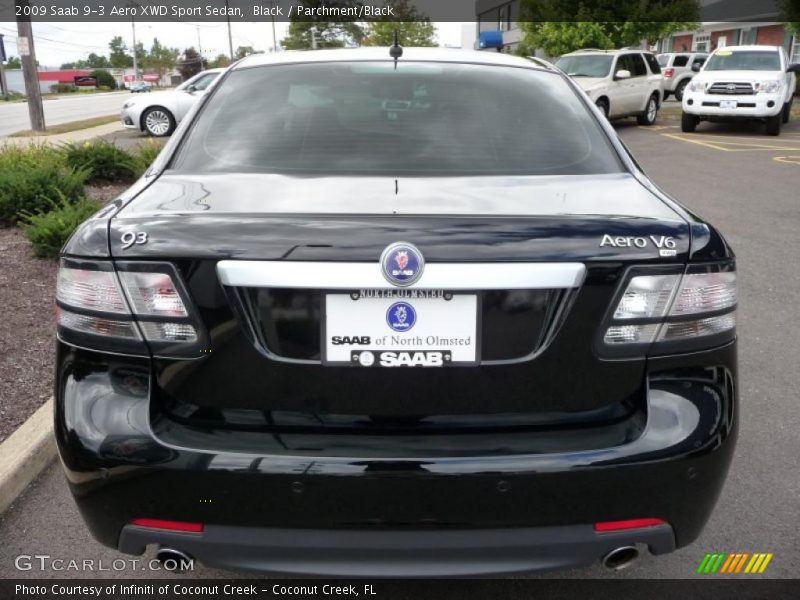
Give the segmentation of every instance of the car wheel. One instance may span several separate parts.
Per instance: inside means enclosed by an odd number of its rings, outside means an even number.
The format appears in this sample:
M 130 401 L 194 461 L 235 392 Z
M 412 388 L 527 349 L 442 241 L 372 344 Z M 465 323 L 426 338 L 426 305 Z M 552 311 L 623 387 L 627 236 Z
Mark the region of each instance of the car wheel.
M 601 111 L 607 119 L 609 116 L 609 104 L 607 100 L 602 98 L 597 100 L 596 105 Z
M 791 99 L 786 103 L 784 104 L 784 108 L 782 112 L 782 123 L 784 124 L 788 123 L 790 119 L 790 115 L 793 103 L 793 99 Z
M 699 121 L 698 117 L 684 112 L 683 111 L 681 121 L 681 130 L 684 132 L 694 132 L 696 128 Z
M 766 123 L 766 131 L 767 135 L 774 136 L 780 135 L 780 131 L 783 118 L 783 110 L 777 114 L 771 117 L 767 118 Z
M 653 95 L 648 99 L 645 112 L 637 117 L 637 121 L 639 125 L 650 126 L 654 124 L 657 118 L 658 106 L 657 96 Z
M 683 94 L 688 82 L 686 79 L 678 84 L 678 86 L 675 91 L 675 96 L 677 100 L 677 101 L 682 102 Z
M 170 111 L 162 107 L 151 107 L 146 110 L 142 117 L 143 129 L 152 136 L 157 137 L 161 137 L 171 135 L 176 126 L 176 122 Z

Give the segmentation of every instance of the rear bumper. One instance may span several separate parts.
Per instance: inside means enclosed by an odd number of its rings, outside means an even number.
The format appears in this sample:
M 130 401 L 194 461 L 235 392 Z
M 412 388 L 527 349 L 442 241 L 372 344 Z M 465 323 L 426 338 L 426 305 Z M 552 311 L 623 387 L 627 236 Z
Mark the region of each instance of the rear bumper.
M 122 529 L 119 548 L 123 553 L 140 554 L 148 544 L 157 543 L 183 551 L 203 564 L 216 567 L 295 574 L 354 577 L 454 577 L 526 572 L 587 566 L 617 548 L 644 543 L 653 554 L 667 553 L 675 549 L 674 533 L 668 524 L 624 532 L 596 533 L 591 525 L 531 528 L 446 531 L 417 530 L 399 531 L 309 530 L 209 526 L 201 533 L 155 532 L 142 527 L 128 525 Z
M 225 433 L 214 451 L 200 444 L 168 445 L 151 431 L 149 395 L 130 373 L 149 371 L 149 359 L 118 357 L 80 350 L 59 343 L 55 425 L 58 445 L 73 495 L 92 534 L 103 543 L 126 552 L 140 552 L 149 543 L 174 546 L 210 565 L 284 572 L 341 575 L 458 575 L 526 571 L 588 564 L 618 546 L 642 542 L 657 554 L 691 543 L 701 532 L 720 493 L 734 449 L 737 427 L 736 386 L 736 342 L 724 347 L 688 355 L 649 359 L 648 421 L 642 434 L 630 443 L 593 450 L 523 454 L 398 459 L 324 455 L 323 449 L 307 455 L 224 451 Z M 670 525 L 613 534 L 595 534 L 592 523 L 650 517 L 662 519 Z M 173 533 L 130 526 L 137 517 L 204 523 L 203 534 Z

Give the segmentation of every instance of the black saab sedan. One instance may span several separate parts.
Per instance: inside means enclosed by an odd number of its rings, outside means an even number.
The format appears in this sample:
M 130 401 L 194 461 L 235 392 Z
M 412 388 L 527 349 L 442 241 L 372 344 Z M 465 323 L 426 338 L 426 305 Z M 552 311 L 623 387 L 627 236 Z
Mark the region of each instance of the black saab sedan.
M 521 572 L 592 564 L 623 568 L 643 550 L 662 555 L 696 540 L 714 507 L 732 456 L 737 431 L 736 274 L 733 253 L 717 230 L 664 194 L 644 175 L 598 110 L 566 75 L 547 64 L 496 53 L 394 47 L 253 55 L 228 69 L 184 121 L 143 179 L 79 228 L 63 249 L 57 287 L 58 348 L 55 419 L 59 449 L 71 489 L 92 535 L 108 546 L 136 555 L 157 544 L 161 559 L 182 558 L 221 567 L 334 576 L 452 576 Z

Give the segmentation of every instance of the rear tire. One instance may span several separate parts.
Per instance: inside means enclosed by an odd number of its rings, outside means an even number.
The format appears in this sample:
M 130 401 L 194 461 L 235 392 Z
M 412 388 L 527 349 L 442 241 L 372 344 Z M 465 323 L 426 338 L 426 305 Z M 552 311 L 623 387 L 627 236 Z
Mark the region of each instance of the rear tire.
M 677 101 L 681 102 L 682 100 L 684 91 L 689 81 L 685 80 L 681 82 L 680 82 L 677 87 L 675 91 L 675 96 L 677 100 Z
M 646 126 L 651 126 L 655 124 L 657 118 L 658 108 L 658 98 L 654 93 L 648 100 L 643 114 L 637 116 L 637 121 L 639 125 Z
M 790 115 L 793 103 L 793 99 L 791 99 L 786 103 L 784 104 L 784 108 L 782 112 L 782 123 L 784 124 L 788 123 L 790 119 Z
M 781 112 L 773 116 L 768 118 L 766 122 L 766 131 L 767 135 L 774 136 L 780 135 L 780 131 L 783 118 L 783 110 Z
M 165 108 L 159 106 L 155 106 L 147 109 L 142 116 L 142 122 L 143 130 L 153 137 L 164 137 L 172 134 L 176 127 L 176 122 L 171 112 Z
M 596 105 L 601 111 L 608 120 L 609 114 L 609 104 L 607 100 L 602 98 L 597 100 Z
M 681 120 L 681 130 L 684 132 L 693 132 L 695 131 L 699 121 L 699 118 L 693 115 L 683 112 Z

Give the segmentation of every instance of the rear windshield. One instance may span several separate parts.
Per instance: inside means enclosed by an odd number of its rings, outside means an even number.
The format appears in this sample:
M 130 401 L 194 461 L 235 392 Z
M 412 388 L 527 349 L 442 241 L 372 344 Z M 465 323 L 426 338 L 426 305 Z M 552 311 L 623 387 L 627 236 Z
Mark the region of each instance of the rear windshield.
M 192 128 L 172 168 L 188 172 L 247 172 L 325 174 L 416 174 L 439 175 L 516 174 L 591 174 L 620 172 L 623 168 L 598 123 L 565 79 L 556 74 L 522 68 L 400 61 L 396 66 L 391 62 L 339 62 L 256 67 L 231 72 L 215 91 Z
M 706 63 L 705 71 L 742 70 L 765 71 L 777 71 L 781 70 L 779 53 L 772 51 L 718 51 L 709 58 Z
M 668 65 L 670 56 L 662 54 L 657 56 L 657 59 L 658 63 L 661 67 L 665 67 Z
M 554 64 L 569 75 L 575 77 L 606 77 L 610 71 L 613 57 L 608 55 L 574 55 L 562 57 Z

